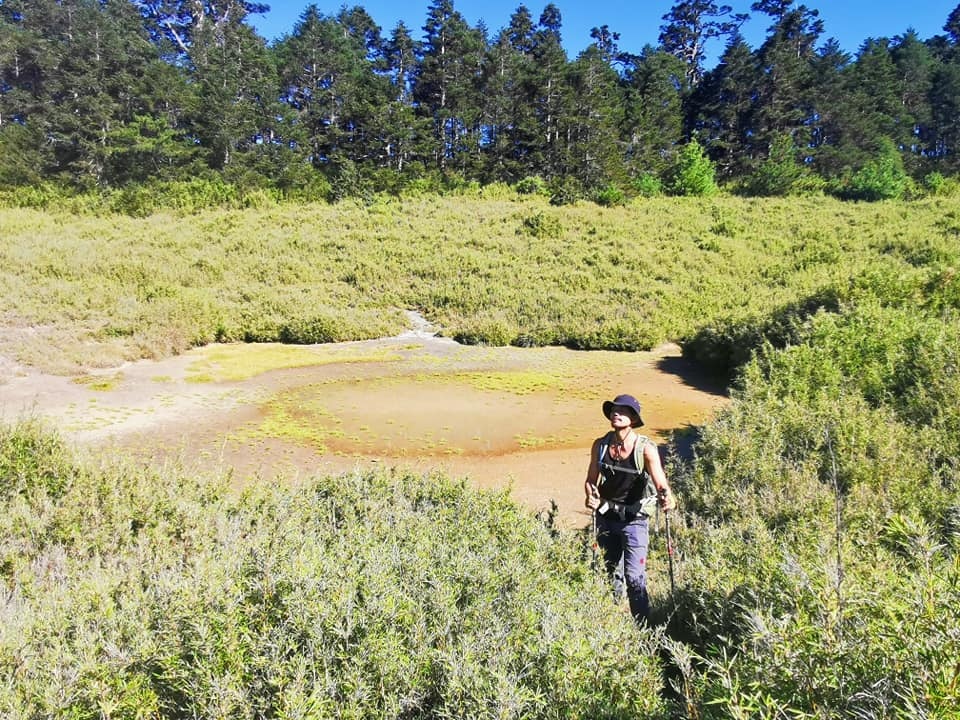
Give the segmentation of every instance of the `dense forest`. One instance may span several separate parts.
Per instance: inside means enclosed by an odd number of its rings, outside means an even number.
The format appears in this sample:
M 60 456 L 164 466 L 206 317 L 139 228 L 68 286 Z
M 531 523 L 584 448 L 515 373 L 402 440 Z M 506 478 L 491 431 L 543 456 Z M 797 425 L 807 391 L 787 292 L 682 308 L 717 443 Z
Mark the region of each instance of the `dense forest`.
M 310 4 L 290 32 L 271 44 L 257 34 L 249 19 L 269 7 L 244 0 L 3 0 L 0 4 L 0 185 L 98 191 L 199 178 L 295 197 L 329 199 L 374 192 L 467 183 L 521 183 L 566 198 L 709 191 L 715 181 L 739 192 L 769 196 L 819 190 L 861 199 L 903 196 L 913 188 L 935 192 L 960 170 L 960 5 L 944 19 L 944 34 L 924 39 L 909 29 L 892 38 L 867 38 L 852 56 L 830 38 L 817 10 L 788 0 L 757 0 L 750 9 L 770 20 L 761 46 L 751 48 L 739 31 L 747 16 L 707 0 L 677 3 L 664 15 L 657 46 L 621 48 L 616 27 L 594 27 L 591 44 L 571 59 L 562 45 L 562 10 L 551 2 L 537 16 L 520 4 L 499 32 L 469 25 L 450 0 L 433 0 L 419 34 L 401 22 L 386 33 L 362 6 L 344 7 L 329 16 Z M 715 67 L 707 67 L 704 45 L 708 41 L 726 44 Z

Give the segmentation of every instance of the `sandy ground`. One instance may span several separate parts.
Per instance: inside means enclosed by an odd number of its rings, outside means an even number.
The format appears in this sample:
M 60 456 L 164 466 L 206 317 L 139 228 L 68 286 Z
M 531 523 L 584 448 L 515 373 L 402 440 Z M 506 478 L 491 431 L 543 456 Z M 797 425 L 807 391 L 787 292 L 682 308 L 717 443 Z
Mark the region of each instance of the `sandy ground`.
M 466 347 L 433 335 L 421 322 L 413 330 L 395 338 L 358 343 L 305 347 L 302 352 L 315 354 L 317 364 L 289 368 L 250 367 L 250 376 L 224 380 L 198 375 L 198 368 L 210 369 L 216 345 L 159 361 L 144 361 L 74 377 L 49 376 L 6 362 L 0 365 L 0 420 L 38 418 L 86 452 L 121 452 L 145 463 L 176 462 L 189 471 L 228 471 L 239 485 L 256 477 L 288 483 L 311 475 L 389 466 L 418 473 L 440 470 L 483 487 L 510 487 L 514 497 L 537 512 L 556 502 L 560 523 L 582 525 L 589 517 L 582 511 L 582 486 L 591 440 L 607 430 L 600 403 L 623 391 L 641 398 L 647 424 L 642 431 L 663 444 L 667 438 L 682 438 L 727 400 L 721 390 L 702 380 L 672 344 L 648 353 L 586 353 L 557 348 L 526 349 Z M 230 346 L 225 349 L 244 367 L 244 353 L 264 352 L 262 346 Z

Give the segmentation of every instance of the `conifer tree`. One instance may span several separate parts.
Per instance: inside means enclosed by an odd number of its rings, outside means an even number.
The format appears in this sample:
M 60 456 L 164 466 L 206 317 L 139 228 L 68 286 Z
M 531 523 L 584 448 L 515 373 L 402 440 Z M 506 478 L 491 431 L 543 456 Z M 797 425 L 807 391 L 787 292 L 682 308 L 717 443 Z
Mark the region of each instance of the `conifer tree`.
M 677 57 L 685 64 L 688 85 L 694 86 L 701 81 L 704 71 L 703 66 L 706 54 L 706 45 L 710 40 L 734 35 L 748 18 L 746 14 L 735 14 L 729 5 L 719 5 L 708 0 L 692 0 L 676 3 L 663 18 L 665 24 L 660 27 L 659 44 L 663 50 Z
M 611 182 L 623 182 L 622 148 L 619 138 L 623 106 L 620 97 L 618 75 L 605 59 L 610 56 L 599 44 L 593 43 L 570 66 L 568 74 L 571 96 L 570 111 L 563 123 L 566 142 L 566 166 L 562 175 L 575 177 L 586 191 L 597 189 Z
M 533 116 L 538 127 L 537 140 L 534 144 L 534 164 L 545 179 L 552 179 L 563 175 L 565 164 L 565 140 L 562 134 L 563 123 L 570 111 L 571 94 L 566 78 L 568 59 L 561 43 L 562 17 L 559 8 L 550 2 L 542 12 L 534 35 L 532 53 L 534 61 L 534 75 L 530 92 L 533 99 Z
M 0 90 L 0 132 L 7 134 L 3 122 L 13 120 L 25 129 L 10 129 L 19 142 L 40 143 L 31 149 L 20 148 L 16 153 L 29 170 L 23 179 L 36 172 L 81 186 L 108 184 L 121 179 L 109 176 L 112 134 L 146 110 L 144 79 L 159 60 L 147 38 L 135 8 L 124 0 L 60 0 L 34 0 L 27 2 L 16 0 L 0 4 L 0 50 L 2 54 Z
M 813 69 L 816 45 L 824 29 L 818 11 L 802 5 L 794 6 L 793 0 L 762 0 L 752 5 L 752 9 L 769 15 L 774 21 L 758 53 L 762 74 L 758 88 L 758 100 L 751 130 L 755 141 L 754 148 L 765 155 L 764 148 L 768 148 L 776 137 L 784 133 L 790 134 L 798 144 L 806 144 L 809 122 L 816 114 L 815 98 L 816 76 Z
M 479 146 L 479 120 L 481 113 L 480 78 L 485 39 L 480 31 L 470 28 L 461 14 L 455 10 L 452 0 L 435 0 L 428 10 L 428 16 L 424 29 L 423 54 L 414 86 L 414 99 L 422 116 L 431 119 L 433 127 L 432 161 L 435 167 L 443 171 L 458 163 L 462 166 L 465 161 Z
M 384 55 L 386 72 L 390 82 L 389 97 L 383 108 L 381 127 L 383 165 L 401 174 L 408 170 L 408 165 L 419 156 L 418 145 L 429 133 L 429 128 L 416 114 L 413 106 L 412 83 L 418 62 L 419 44 L 413 39 L 407 26 L 401 21 L 394 28 L 385 44 Z
M 512 15 L 508 26 L 500 32 L 488 51 L 484 63 L 483 83 L 484 107 L 484 123 L 486 140 L 487 171 L 489 178 L 513 182 L 526 175 L 538 138 L 538 131 L 533 113 L 535 96 L 531 91 L 535 87 L 534 32 L 535 28 L 531 15 L 525 6 L 521 5 Z
M 683 104 L 688 89 L 686 85 L 687 69 L 683 62 L 672 54 L 646 46 L 639 55 L 633 58 L 624 78 L 624 119 L 622 127 L 622 136 L 625 142 L 625 161 L 632 178 L 647 175 L 661 176 L 669 165 L 684 136 Z
M 750 173 L 754 168 L 763 149 L 757 147 L 754 129 L 763 77 L 758 54 L 752 50 L 738 32 L 730 40 L 717 66 L 706 74 L 691 96 L 690 127 L 702 140 L 721 177 L 728 179 Z
M 933 146 L 931 134 L 932 126 L 932 115 L 930 100 L 936 61 L 928 46 L 922 42 L 914 30 L 909 29 L 905 34 L 894 39 L 891 53 L 901 84 L 901 101 L 905 116 L 901 137 L 908 151 L 904 159 L 908 172 L 914 173 L 926 165 Z

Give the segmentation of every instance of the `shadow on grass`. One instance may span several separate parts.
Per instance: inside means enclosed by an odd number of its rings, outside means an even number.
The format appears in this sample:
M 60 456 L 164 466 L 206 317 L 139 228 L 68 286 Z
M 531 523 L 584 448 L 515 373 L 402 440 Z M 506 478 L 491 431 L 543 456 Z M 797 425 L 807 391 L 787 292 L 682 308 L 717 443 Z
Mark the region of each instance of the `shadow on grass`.
M 691 463 L 694 458 L 694 448 L 701 438 L 702 430 L 700 426 L 688 424 L 681 427 L 663 432 L 667 439 L 665 443 L 658 445 L 658 449 L 662 465 L 666 468 L 670 467 L 673 460 L 679 460 L 685 463 Z
M 688 358 L 680 357 L 665 357 L 657 361 L 657 368 L 664 373 L 676 376 L 686 385 L 703 392 L 722 397 L 727 397 L 729 393 L 726 385 L 708 372 L 697 362 Z

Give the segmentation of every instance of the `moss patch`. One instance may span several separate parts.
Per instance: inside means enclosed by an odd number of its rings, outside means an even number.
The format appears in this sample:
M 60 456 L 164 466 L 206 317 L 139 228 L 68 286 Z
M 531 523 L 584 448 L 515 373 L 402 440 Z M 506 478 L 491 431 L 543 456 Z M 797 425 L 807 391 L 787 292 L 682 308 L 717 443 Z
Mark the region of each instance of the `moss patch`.
M 188 366 L 186 381 L 191 382 L 235 382 L 245 380 L 270 371 L 342 363 L 387 362 L 401 359 L 399 355 L 387 349 L 366 350 L 346 348 L 294 346 L 275 343 L 258 344 L 235 344 L 211 346 L 199 351 L 199 358 Z
M 123 374 L 118 372 L 108 376 L 104 375 L 86 375 L 72 379 L 72 382 L 87 387 L 92 390 L 101 391 L 106 392 L 115 389 L 119 383 L 123 381 Z

